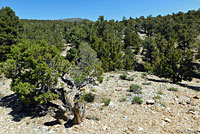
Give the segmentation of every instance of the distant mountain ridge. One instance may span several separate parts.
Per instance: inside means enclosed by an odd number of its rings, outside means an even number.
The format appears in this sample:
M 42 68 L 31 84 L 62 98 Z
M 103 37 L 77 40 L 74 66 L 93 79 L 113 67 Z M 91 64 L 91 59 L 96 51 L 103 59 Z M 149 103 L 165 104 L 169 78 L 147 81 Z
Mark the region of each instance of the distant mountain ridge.
M 81 22 L 86 19 L 78 18 L 68 18 L 66 19 L 59 19 L 59 21 L 74 22 Z

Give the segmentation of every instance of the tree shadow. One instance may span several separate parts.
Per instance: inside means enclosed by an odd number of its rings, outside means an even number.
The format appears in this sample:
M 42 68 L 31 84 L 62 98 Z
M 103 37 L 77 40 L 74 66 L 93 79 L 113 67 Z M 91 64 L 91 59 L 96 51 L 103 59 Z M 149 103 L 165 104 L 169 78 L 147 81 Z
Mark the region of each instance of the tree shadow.
M 191 86 L 187 84 L 179 83 L 175 83 L 178 85 L 182 87 L 185 87 L 196 91 L 200 91 L 200 87 L 198 86 Z M 167 83 L 176 84 L 168 80 L 159 80 L 148 78 L 147 79 L 147 80 L 155 82 L 160 82 Z
M 45 126 L 52 126 L 60 124 L 57 120 L 53 121 L 52 121 L 44 123 Z M 75 126 L 74 121 L 74 120 L 69 120 L 68 122 L 64 124 L 65 128 L 71 128 L 74 124 Z
M 3 107 L 7 108 L 11 108 L 13 110 L 8 114 L 13 116 L 13 121 L 18 122 L 22 120 L 23 118 L 28 117 L 34 118 L 39 117 L 45 116 L 47 112 L 46 113 L 47 109 L 47 108 L 37 106 L 37 107 L 32 106 L 28 106 L 21 102 L 19 98 L 16 94 L 13 94 L 3 97 L 0 98 L 1 99 L 0 102 L 0 106 Z
M 200 91 L 200 87 L 196 86 L 191 86 L 187 84 L 178 83 L 179 86 L 180 84 L 180 86 L 188 88 L 196 91 Z
M 168 80 L 160 80 L 149 78 L 146 79 L 150 81 L 156 82 L 169 83 L 173 83 Z

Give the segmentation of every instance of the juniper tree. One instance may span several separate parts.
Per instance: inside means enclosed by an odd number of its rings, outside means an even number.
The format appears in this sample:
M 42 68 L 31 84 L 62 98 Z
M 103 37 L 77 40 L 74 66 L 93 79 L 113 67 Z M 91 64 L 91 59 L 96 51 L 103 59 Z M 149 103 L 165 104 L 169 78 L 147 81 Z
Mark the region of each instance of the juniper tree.
M 54 93 L 55 87 L 58 83 L 58 77 L 60 76 L 63 69 L 63 65 L 64 63 L 66 67 L 69 63 L 67 61 L 63 61 L 62 57 L 59 55 L 59 51 L 55 46 L 49 45 L 44 41 L 42 41 L 38 44 L 34 44 L 28 41 L 22 41 L 22 42 L 18 44 L 13 46 L 11 49 L 11 55 L 9 59 L 7 59 L 3 66 L 5 76 L 8 78 L 12 79 L 11 88 L 11 90 L 18 94 L 23 102 L 30 104 L 43 104 L 55 99 L 59 96 Z
M 192 80 L 193 72 L 194 68 L 192 62 L 193 59 L 192 52 L 189 50 L 184 51 L 176 47 L 175 48 L 175 43 L 172 41 L 170 41 L 166 44 L 162 44 L 162 48 L 160 51 L 157 47 L 156 51 L 157 50 L 155 54 L 154 52 L 154 58 L 150 60 L 147 60 L 146 65 L 145 63 L 147 69 L 152 72 L 156 75 L 160 77 L 168 78 L 172 80 L 173 82 L 174 83 L 183 81 L 181 80 L 186 80 L 190 81 Z M 144 55 L 147 56 L 149 55 Z
M 22 29 L 22 26 L 19 19 L 15 14 L 15 13 L 11 8 L 7 7 L 2 7 L 4 8 L 0 9 L 0 56 L 0 62 L 5 61 L 7 58 L 10 52 L 10 47 L 14 44 L 16 44 L 19 38 L 19 33 Z

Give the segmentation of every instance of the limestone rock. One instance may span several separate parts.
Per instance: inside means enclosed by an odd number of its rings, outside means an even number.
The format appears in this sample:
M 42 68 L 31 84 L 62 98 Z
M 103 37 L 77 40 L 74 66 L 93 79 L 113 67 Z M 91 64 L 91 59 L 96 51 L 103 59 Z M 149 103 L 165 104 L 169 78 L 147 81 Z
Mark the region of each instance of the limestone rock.
M 151 105 L 155 104 L 155 101 L 153 100 L 147 100 L 146 103 L 147 105 Z

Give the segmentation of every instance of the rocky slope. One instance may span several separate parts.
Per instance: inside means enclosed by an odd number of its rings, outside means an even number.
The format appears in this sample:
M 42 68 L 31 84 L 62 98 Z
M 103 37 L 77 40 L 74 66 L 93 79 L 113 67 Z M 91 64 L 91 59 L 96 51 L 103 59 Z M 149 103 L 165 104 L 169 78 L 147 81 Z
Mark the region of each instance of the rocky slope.
M 9 89 L 8 83 L 11 81 L 4 79 L 0 79 L 0 133 L 5 134 L 35 133 L 36 134 L 58 134 L 62 133 L 79 134 L 98 134 L 139 134 L 170 134 L 168 133 L 177 134 L 200 134 L 200 79 L 195 79 L 191 82 L 183 82 L 179 85 L 173 84 L 168 81 L 164 80 L 152 75 L 147 76 L 143 73 L 139 72 L 129 72 L 130 77 L 134 78 L 134 81 L 121 80 L 119 77 L 123 72 L 104 73 L 104 82 L 96 85 L 89 85 L 85 88 L 87 92 L 92 92 L 95 96 L 95 101 L 92 103 L 87 103 L 85 120 L 79 125 L 75 125 L 70 128 L 57 124 L 53 118 L 48 115 L 38 117 L 28 116 L 23 113 L 16 112 L 18 106 L 9 106 L 15 97 Z M 142 94 L 138 94 L 138 95 L 128 91 L 131 84 L 136 84 L 142 87 Z M 132 100 L 134 96 L 138 96 L 142 98 L 143 102 L 141 105 L 137 104 L 132 104 Z M 102 98 L 110 98 L 110 102 L 108 106 L 103 106 Z M 178 89 L 178 92 L 167 90 L 172 87 Z

